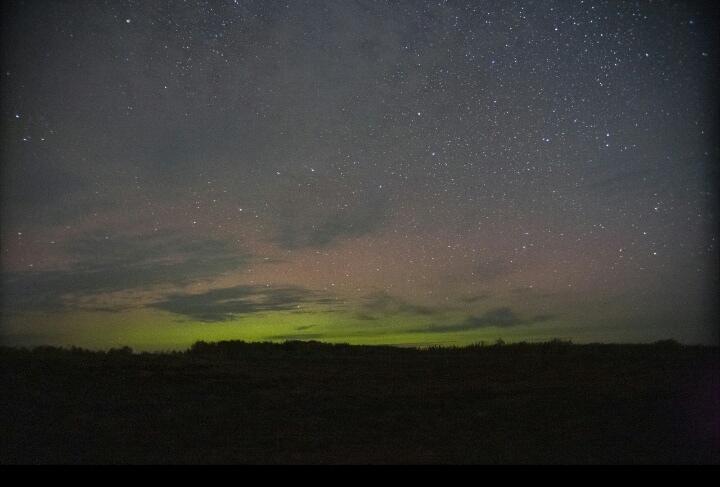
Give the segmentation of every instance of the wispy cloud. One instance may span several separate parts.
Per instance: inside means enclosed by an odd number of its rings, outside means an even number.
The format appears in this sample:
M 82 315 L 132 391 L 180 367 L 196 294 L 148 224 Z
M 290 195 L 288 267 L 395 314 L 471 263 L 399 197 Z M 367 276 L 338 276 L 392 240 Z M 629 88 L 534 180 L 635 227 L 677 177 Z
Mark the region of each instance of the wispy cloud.
M 164 299 L 151 305 L 151 307 L 186 316 L 195 320 L 214 322 L 227 321 L 250 314 L 277 311 L 292 311 L 310 305 L 327 305 L 334 304 L 335 300 L 330 296 L 300 287 L 280 287 L 249 285 L 239 285 L 234 287 L 215 289 L 200 294 L 182 293 L 174 293 L 169 295 Z
M 506 328 L 533 324 L 549 320 L 554 316 L 548 315 L 538 315 L 534 316 L 529 319 L 524 319 L 514 311 L 508 307 L 499 307 L 490 310 L 479 316 L 469 316 L 463 321 L 459 323 L 444 325 L 431 325 L 424 328 L 412 330 L 418 332 L 439 333 L 457 331 L 466 331 L 491 327 Z
M 364 296 L 361 302 L 360 309 L 356 316 L 360 319 L 365 320 L 373 320 L 385 317 L 401 314 L 423 315 L 425 316 L 434 314 L 437 311 L 429 307 L 413 304 L 401 298 L 392 295 L 384 291 L 379 291 Z
M 172 233 L 157 233 L 133 236 L 117 235 L 110 233 L 94 232 L 66 243 L 64 249 L 74 263 L 68 269 L 43 271 L 2 273 L 3 313 L 7 315 L 27 311 L 57 311 L 72 308 L 83 308 L 89 297 L 107 293 L 145 289 L 160 285 L 180 286 L 221 275 L 226 272 L 243 268 L 249 263 L 249 255 L 225 242 L 209 238 L 180 236 Z M 90 302 L 91 308 L 98 306 Z
M 487 299 L 492 295 L 489 293 L 483 293 L 481 294 L 472 295 L 466 296 L 462 296 L 457 299 L 461 302 L 468 304 L 473 304 Z
M 381 193 L 369 193 L 361 197 L 356 198 L 352 205 L 343 208 L 330 211 L 304 211 L 300 209 L 305 205 L 301 202 L 289 202 L 280 210 L 273 239 L 277 243 L 284 248 L 293 249 L 309 247 L 314 248 L 326 247 L 340 240 L 345 239 L 359 238 L 374 232 L 379 228 L 386 218 L 387 203 L 386 196 Z
M 315 340 L 320 339 L 325 337 L 325 335 L 319 334 L 286 334 L 282 335 L 272 335 L 265 338 L 271 340 L 283 340 L 287 341 L 300 340 Z

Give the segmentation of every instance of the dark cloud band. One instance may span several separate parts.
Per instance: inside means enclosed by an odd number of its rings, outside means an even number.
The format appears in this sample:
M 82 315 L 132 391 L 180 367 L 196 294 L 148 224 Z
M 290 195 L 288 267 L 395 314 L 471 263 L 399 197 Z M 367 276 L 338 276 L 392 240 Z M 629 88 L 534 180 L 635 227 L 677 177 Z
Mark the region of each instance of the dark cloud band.
M 201 237 L 184 237 L 168 232 L 158 232 L 151 234 L 135 236 L 114 235 L 110 233 L 93 232 L 68 242 L 65 246 L 66 253 L 76 262 L 67 269 L 32 272 L 14 272 L 2 274 L 3 314 L 8 315 L 31 311 L 62 311 L 69 307 L 82 308 L 88 297 L 108 293 L 146 289 L 163 285 L 180 286 L 218 276 L 226 272 L 240 269 L 248 265 L 250 258 L 248 254 L 222 241 Z
M 327 305 L 336 302 L 330 297 L 302 287 L 278 287 L 247 285 L 242 285 L 234 287 L 215 289 L 200 294 L 180 293 L 175 293 L 150 306 L 155 308 L 186 316 L 195 320 L 214 322 L 228 321 L 249 314 L 279 311 L 291 311 L 303 308 L 309 305 Z
M 432 325 L 422 329 L 414 330 L 418 332 L 437 333 L 460 331 L 467 331 L 492 327 L 503 328 L 507 328 L 533 324 L 547 321 L 553 317 L 550 315 L 536 315 L 529 319 L 524 319 L 514 311 L 508 307 L 499 307 L 490 310 L 479 316 L 470 316 L 460 323 L 445 325 Z

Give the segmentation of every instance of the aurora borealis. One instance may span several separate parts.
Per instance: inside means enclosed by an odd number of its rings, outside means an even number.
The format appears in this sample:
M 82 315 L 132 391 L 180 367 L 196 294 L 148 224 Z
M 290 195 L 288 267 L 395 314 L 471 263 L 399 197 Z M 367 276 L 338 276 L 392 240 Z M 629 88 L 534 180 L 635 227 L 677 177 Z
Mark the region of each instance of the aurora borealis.
M 6 6 L 2 21 L 2 344 L 28 346 L 43 344 L 103 348 L 127 345 L 139 350 L 184 349 L 196 340 L 302 340 L 409 345 L 462 345 L 481 341 L 570 339 L 576 342 L 649 342 L 670 338 L 685 343 L 717 344 L 718 15 L 710 2 L 332 1 L 111 1 L 15 1 Z

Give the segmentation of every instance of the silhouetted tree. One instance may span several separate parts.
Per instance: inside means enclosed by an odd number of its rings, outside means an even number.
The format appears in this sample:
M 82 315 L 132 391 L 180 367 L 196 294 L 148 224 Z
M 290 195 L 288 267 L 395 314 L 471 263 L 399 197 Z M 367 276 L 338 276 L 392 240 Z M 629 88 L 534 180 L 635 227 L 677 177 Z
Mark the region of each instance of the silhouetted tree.
M 128 346 L 124 346 L 120 348 L 111 348 L 107 353 L 108 355 L 117 356 L 129 356 L 133 354 L 133 349 Z

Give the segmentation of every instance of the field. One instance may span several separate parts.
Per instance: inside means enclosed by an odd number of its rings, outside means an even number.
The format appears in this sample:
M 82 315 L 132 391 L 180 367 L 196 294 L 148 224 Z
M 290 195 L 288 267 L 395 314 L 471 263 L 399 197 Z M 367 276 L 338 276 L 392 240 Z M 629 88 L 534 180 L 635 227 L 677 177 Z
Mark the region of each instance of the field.
M 419 349 L 321 344 L 316 342 L 257 343 L 225 342 L 214 344 L 199 342 L 186 352 L 159 354 L 133 354 L 128 348 L 102 352 L 44 347 L 32 350 L 1 348 L 2 392 L 0 399 L 0 463 L 5 464 L 716 464 L 720 463 L 720 355 L 717 348 L 681 346 L 673 342 L 644 345 L 576 345 L 555 341 L 546 343 Z

